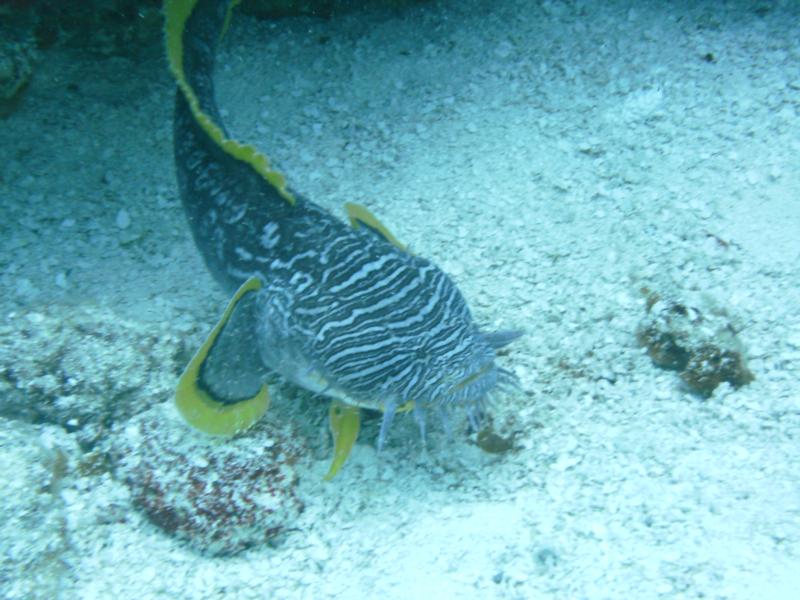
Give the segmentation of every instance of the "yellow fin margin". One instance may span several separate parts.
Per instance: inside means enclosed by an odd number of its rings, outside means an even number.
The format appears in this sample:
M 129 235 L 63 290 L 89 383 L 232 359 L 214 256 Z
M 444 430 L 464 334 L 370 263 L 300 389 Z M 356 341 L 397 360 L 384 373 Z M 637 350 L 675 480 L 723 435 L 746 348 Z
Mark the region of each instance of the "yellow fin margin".
M 338 400 L 333 400 L 329 409 L 329 423 L 334 442 L 334 455 L 328 473 L 323 477 L 327 481 L 332 480 L 344 464 L 349 456 L 356 441 L 360 428 L 360 409 L 356 406 L 346 404 Z M 414 409 L 415 401 L 408 401 L 398 408 L 396 412 L 406 412 Z M 384 411 L 384 406 L 380 405 L 380 410 Z
M 269 160 L 254 147 L 225 137 L 220 127 L 206 114 L 201 110 L 198 98 L 186 79 L 183 67 L 183 33 L 186 22 L 197 4 L 197 0 L 166 0 L 164 9 L 166 22 L 165 31 L 167 54 L 170 69 L 177 83 L 185 97 L 196 120 L 213 141 L 228 154 L 251 165 L 290 205 L 295 205 L 296 199 L 288 189 L 284 176 L 271 168 Z M 229 6 L 223 30 L 227 29 L 232 8 L 240 1 L 234 0 Z
M 334 400 L 329 409 L 329 422 L 334 442 L 334 455 L 328 472 L 323 478 L 329 482 L 338 472 L 347 460 L 357 438 L 360 427 L 360 408 Z
M 175 399 L 178 410 L 188 423 L 199 430 L 212 435 L 233 435 L 249 427 L 259 419 L 267 410 L 270 402 L 267 386 L 263 385 L 259 392 L 251 398 L 232 404 L 226 404 L 216 400 L 198 385 L 198 379 L 202 366 L 221 331 L 231 316 L 237 304 L 245 294 L 261 289 L 261 282 L 257 277 L 251 277 L 239 288 L 228 304 L 222 316 L 207 338 L 186 367 L 178 382 Z
M 368 227 L 378 233 L 389 242 L 401 250 L 407 251 L 406 246 L 399 241 L 390 231 L 387 227 L 380 222 L 367 208 L 358 203 L 345 203 L 345 208 L 351 225 L 355 228 L 362 226 Z

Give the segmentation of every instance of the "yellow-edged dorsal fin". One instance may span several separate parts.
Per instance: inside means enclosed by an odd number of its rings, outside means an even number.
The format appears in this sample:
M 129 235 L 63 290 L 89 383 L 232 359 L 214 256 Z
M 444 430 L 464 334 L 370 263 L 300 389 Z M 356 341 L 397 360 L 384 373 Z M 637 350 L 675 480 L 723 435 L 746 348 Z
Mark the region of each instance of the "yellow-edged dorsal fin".
M 386 226 L 385 226 L 365 207 L 359 204 L 349 202 L 344 205 L 349 218 L 350 224 L 355 228 L 362 226 L 367 227 L 401 250 L 407 251 L 406 246 L 399 241 L 389 230 Z
M 346 461 L 354 445 L 358 435 L 360 426 L 360 412 L 358 407 L 351 406 L 335 399 L 331 404 L 329 411 L 329 422 L 334 442 L 334 455 L 329 470 L 323 478 L 329 481 L 335 476 Z
M 228 304 L 222 316 L 186 367 L 178 382 L 175 399 L 178 410 L 187 422 L 199 430 L 212 435 L 232 435 L 249 427 L 263 415 L 269 406 L 268 387 L 264 384 L 255 396 L 235 403 L 227 403 L 217 400 L 206 391 L 200 387 L 198 382 L 203 363 L 206 359 L 217 338 L 230 318 L 237 304 L 247 293 L 261 289 L 261 281 L 255 277 L 250 277 L 236 292 Z
M 197 0 L 166 0 L 165 5 L 165 30 L 167 53 L 170 70 L 185 97 L 196 120 L 211 139 L 228 154 L 251 165 L 290 205 L 295 205 L 296 199 L 288 189 L 284 176 L 271 168 L 269 160 L 252 145 L 241 143 L 226 137 L 220 127 L 201 109 L 199 100 L 186 78 L 183 66 L 183 34 L 186 23 L 195 7 Z M 223 32 L 227 27 L 232 9 L 240 0 L 235 0 L 229 4 Z

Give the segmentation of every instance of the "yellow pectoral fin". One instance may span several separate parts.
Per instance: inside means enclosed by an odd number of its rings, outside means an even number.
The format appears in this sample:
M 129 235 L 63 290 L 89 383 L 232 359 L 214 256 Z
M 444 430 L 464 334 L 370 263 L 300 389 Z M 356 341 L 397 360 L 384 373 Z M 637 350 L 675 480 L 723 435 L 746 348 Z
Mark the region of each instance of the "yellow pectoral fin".
M 335 476 L 346 461 L 358 436 L 360 424 L 359 408 L 345 404 L 339 401 L 333 401 L 329 410 L 329 422 L 334 442 L 334 456 L 328 472 L 323 478 L 329 481 Z
M 220 319 L 184 370 L 179 380 L 176 390 L 176 405 L 183 418 L 194 427 L 206 433 L 214 435 L 232 435 L 249 427 L 265 413 L 269 405 L 269 396 L 265 384 L 256 395 L 238 402 L 221 402 L 199 386 L 199 376 L 203 365 L 217 338 L 230 318 L 237 304 L 247 293 L 256 291 L 262 287 L 259 278 L 251 277 L 237 290 Z
M 345 208 L 351 225 L 355 228 L 365 226 L 373 231 L 401 250 L 407 251 L 407 247 L 403 244 L 364 206 L 354 203 L 346 203 Z

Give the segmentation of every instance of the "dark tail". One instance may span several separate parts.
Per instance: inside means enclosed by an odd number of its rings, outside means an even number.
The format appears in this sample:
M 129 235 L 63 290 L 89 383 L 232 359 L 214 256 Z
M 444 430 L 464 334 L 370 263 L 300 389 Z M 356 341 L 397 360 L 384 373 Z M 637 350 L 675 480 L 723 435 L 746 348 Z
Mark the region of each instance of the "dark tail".
M 232 7 L 237 3 L 226 0 L 168 0 L 165 5 L 166 23 L 166 43 L 170 67 L 178 85 L 174 126 L 174 151 L 176 172 L 183 204 L 195 241 L 210 271 L 223 286 L 230 290 L 235 289 L 248 277 L 229 267 L 235 261 L 237 241 L 254 233 L 247 229 L 268 211 L 273 219 L 280 219 L 282 212 L 291 210 L 296 201 L 281 174 L 271 169 L 268 160 L 253 147 L 237 142 L 229 137 L 221 121 L 214 95 L 213 75 L 216 51 Z

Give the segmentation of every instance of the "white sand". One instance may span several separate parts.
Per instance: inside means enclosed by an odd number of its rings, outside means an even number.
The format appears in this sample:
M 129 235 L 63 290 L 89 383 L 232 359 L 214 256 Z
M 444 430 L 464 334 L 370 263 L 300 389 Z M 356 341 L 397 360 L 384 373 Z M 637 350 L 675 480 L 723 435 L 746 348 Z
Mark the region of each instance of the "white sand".
M 157 530 L 131 508 L 124 487 L 108 475 L 69 476 L 58 493 L 66 540 L 63 598 L 732 598 L 800 598 L 800 96 L 800 8 L 796 2 L 671 3 L 479 1 L 470 0 L 323 20 L 292 19 L 266 24 L 238 16 L 219 58 L 218 95 L 231 131 L 263 149 L 300 192 L 339 213 L 344 201 L 364 202 L 415 252 L 434 260 L 455 278 L 480 322 L 492 328 L 521 327 L 528 333 L 501 362 L 519 375 L 522 391 L 499 399 L 493 417 L 499 434 L 514 435 L 518 450 L 498 456 L 483 453 L 459 429 L 451 442 L 434 430 L 424 457 L 411 419 L 401 419 L 380 458 L 373 449 L 377 423 L 370 420 L 347 467 L 331 484 L 321 482 L 328 458 L 320 451 L 302 477 L 306 513 L 276 548 L 260 547 L 233 558 L 201 558 Z M 172 86 L 156 48 L 135 61 L 57 49 L 47 52 L 19 110 L 4 122 L 0 235 L 4 316 L 102 305 L 146 328 L 161 322 L 196 343 L 226 302 L 206 272 L 194 248 L 177 199 L 171 155 Z M 756 380 L 741 390 L 722 385 L 708 401 L 687 393 L 676 374 L 657 369 L 637 346 L 634 331 L 645 310 L 641 287 L 679 295 L 727 315 L 738 330 Z M 324 402 L 310 418 L 324 445 Z

